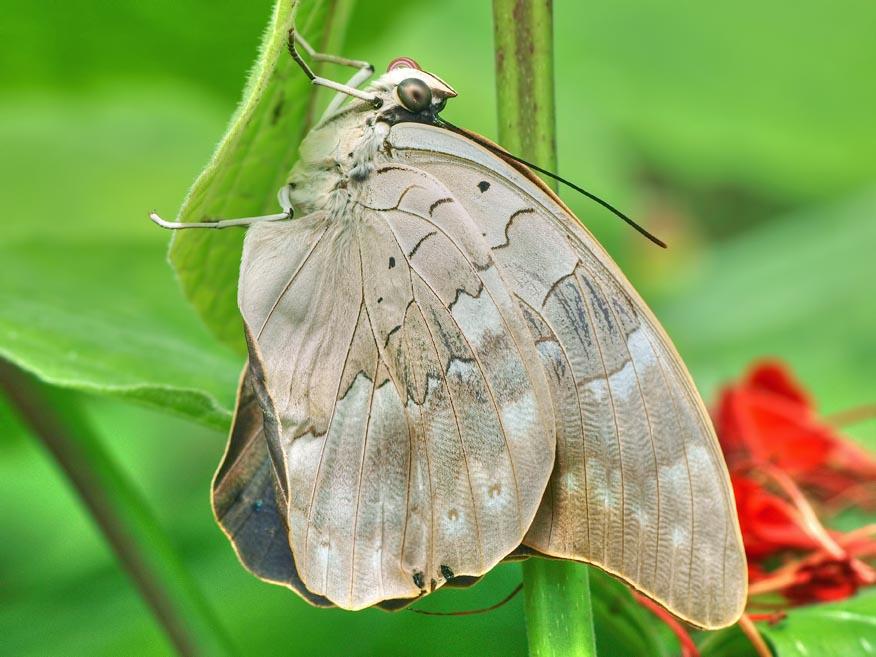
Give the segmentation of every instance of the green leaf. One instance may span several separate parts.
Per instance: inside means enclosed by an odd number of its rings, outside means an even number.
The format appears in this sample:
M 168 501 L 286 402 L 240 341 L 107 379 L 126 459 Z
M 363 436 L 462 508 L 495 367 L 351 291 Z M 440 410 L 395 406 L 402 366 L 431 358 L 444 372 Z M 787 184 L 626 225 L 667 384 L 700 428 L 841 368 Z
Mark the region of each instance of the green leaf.
M 219 344 L 178 292 L 173 273 L 164 260 L 168 235 L 148 221 L 145 211 L 154 203 L 178 203 L 178 181 L 193 176 L 226 119 L 215 101 L 171 85 L 156 85 L 147 92 L 137 86 L 115 87 L 111 95 L 18 98 L 0 108 L 0 137 L 6 157 L 0 159 L 0 178 L 17 193 L 6 199 L 0 230 L 0 355 L 51 383 L 90 392 L 134 400 L 224 431 L 227 426 L 242 358 Z
M 277 0 L 272 18 L 265 34 L 260 55 L 253 69 L 240 105 L 210 162 L 194 183 L 179 213 L 178 221 L 195 222 L 208 219 L 231 218 L 276 212 L 279 208 L 276 196 L 297 156 L 297 147 L 316 115 L 317 97 L 308 80 L 286 51 L 287 34 L 295 16 L 295 26 L 318 51 L 339 52 L 352 0 L 315 0 L 296 3 L 289 0 Z M 237 280 L 244 230 L 183 231 L 174 235 L 169 256 L 184 291 L 212 332 L 224 342 L 244 353 L 243 332 L 236 301 Z
M 223 430 L 228 426 L 241 359 L 225 349 L 219 349 L 178 295 L 166 293 L 173 288 L 172 276 L 154 247 L 134 241 L 111 240 L 58 245 L 49 241 L 17 243 L 0 249 L 0 355 L 52 384 L 129 399 L 158 407 Z
M 705 633 L 698 636 L 698 647 L 702 657 L 758 657 L 757 652 L 749 640 L 737 625 L 715 632 Z
M 798 609 L 789 613 L 788 618 L 774 625 L 763 624 L 760 628 L 772 644 L 779 657 L 845 657 L 851 655 L 876 655 L 876 591 L 868 590 L 851 599 L 837 603 L 817 605 Z
M 0 355 L 52 384 L 141 402 L 222 430 L 228 425 L 242 358 L 218 344 L 177 292 L 172 273 L 162 259 L 162 244 L 168 235 L 150 224 L 144 214 L 155 201 L 172 198 L 170 180 L 187 180 L 195 169 L 187 163 L 203 158 L 210 138 L 217 133 L 215 103 L 169 84 L 144 95 L 140 89 L 120 87 L 113 97 L 96 94 L 93 100 L 70 99 L 48 103 L 38 99 L 5 105 L 1 133 L 8 156 L 0 166 L 4 180 L 21 192 L 22 202 L 14 197 L 5 209 L 9 217 L 30 217 L 5 223 L 0 248 Z M 208 244 L 191 258 L 228 268 L 226 280 L 210 268 L 202 272 L 213 293 L 233 304 L 239 255 L 222 258 Z M 314 2 L 305 4 L 299 20 L 304 26 L 324 25 L 329 15 L 342 22 L 346 5 Z M 305 104 L 290 104 L 301 124 L 275 127 L 297 136 L 303 131 Z M 283 175 L 284 164 L 260 172 L 272 181 Z M 313 99 L 304 77 L 293 73 L 307 98 Z M 288 143 L 279 137 L 267 145 L 267 152 L 275 158 L 271 145 Z M 76 176 L 57 175 L 75 163 Z M 251 155 L 241 166 L 247 175 L 252 168 Z M 289 4 L 280 2 L 278 11 L 288 14 Z M 174 98 L 173 112 L 166 108 L 167 97 Z M 87 182 L 101 194 L 83 191 Z M 201 185 L 202 192 L 211 194 L 213 187 Z M 224 173 L 211 171 L 221 181 Z
M 757 627 L 771 645 L 777 657 L 846 657 L 852 655 L 876 655 L 876 590 L 870 589 L 861 592 L 855 597 L 835 603 L 814 605 L 790 610 L 786 618 L 774 624 L 758 623 Z M 751 650 L 747 640 L 736 627 L 708 636 L 700 645 L 703 657 L 736 657 L 749 654 Z
M 634 600 L 628 586 L 597 568 L 589 568 L 589 577 L 597 645 L 599 657 L 627 657 L 631 655 L 646 655 L 650 657 L 670 657 L 678 652 L 677 641 L 666 626 Z

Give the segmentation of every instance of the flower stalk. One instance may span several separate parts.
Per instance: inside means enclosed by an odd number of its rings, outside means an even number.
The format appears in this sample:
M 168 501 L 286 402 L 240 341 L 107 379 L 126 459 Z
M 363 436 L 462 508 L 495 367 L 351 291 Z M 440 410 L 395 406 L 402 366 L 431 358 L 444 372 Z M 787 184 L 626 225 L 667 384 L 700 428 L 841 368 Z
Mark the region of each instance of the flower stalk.
M 545 168 L 556 169 L 556 151 L 553 64 L 553 21 L 551 0 L 493 0 L 499 143 L 511 152 Z M 531 557 L 523 563 L 524 602 L 530 655 L 534 657 L 594 657 L 596 652 L 587 565 Z

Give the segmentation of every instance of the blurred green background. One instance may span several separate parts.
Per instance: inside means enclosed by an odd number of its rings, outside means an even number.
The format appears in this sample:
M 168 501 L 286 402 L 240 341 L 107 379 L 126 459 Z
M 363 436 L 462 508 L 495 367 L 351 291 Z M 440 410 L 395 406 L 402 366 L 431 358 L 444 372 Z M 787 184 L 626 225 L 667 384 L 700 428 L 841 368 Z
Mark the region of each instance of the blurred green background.
M 522 655 L 526 649 L 520 598 L 488 616 L 446 618 L 313 610 L 288 591 L 259 582 L 243 570 L 211 517 L 208 482 L 225 446 L 223 431 L 241 359 L 216 343 L 181 296 L 165 259 L 168 235 L 145 220 L 150 208 L 172 215 L 223 132 L 238 99 L 271 9 L 270 0 L 20 3 L 3 13 L 0 101 L 0 177 L 4 188 L 0 238 L 0 355 L 13 356 L 48 379 L 83 390 L 81 401 L 109 450 L 167 528 L 209 602 L 247 655 Z M 593 204 L 563 191 L 571 206 L 620 262 L 674 337 L 706 399 L 758 356 L 778 356 L 791 364 L 828 413 L 876 401 L 876 87 L 871 80 L 876 62 L 876 6 L 864 0 L 710 3 L 688 0 L 556 1 L 556 55 L 560 173 L 621 206 L 672 245 L 668 252 L 656 249 Z M 167 655 L 173 651 L 57 467 L 0 399 L 0 653 L 12 655 Z M 360 0 L 353 14 L 344 54 L 374 62 L 379 70 L 395 56 L 410 55 L 460 91 L 445 113 L 454 122 L 495 138 L 492 33 L 489 2 Z M 498 600 L 519 581 L 519 567 L 506 564 L 471 591 L 440 593 L 424 607 L 450 609 L 474 608 Z M 201 424 L 157 411 L 169 395 L 181 414 L 204 416 Z M 858 439 L 876 446 L 874 422 L 849 430 Z

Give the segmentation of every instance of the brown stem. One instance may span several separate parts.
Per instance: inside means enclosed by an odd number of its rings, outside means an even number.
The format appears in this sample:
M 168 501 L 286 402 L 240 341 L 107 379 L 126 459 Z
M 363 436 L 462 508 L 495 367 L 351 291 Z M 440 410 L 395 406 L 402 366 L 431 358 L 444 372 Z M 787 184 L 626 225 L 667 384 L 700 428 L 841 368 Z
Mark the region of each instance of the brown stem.
M 769 476 L 793 502 L 801 516 L 803 529 L 815 540 L 819 542 L 828 553 L 835 558 L 841 559 L 846 557 L 846 553 L 829 534 L 817 516 L 814 510 L 799 488 L 788 475 L 779 469 L 767 464 L 762 464 L 760 468 L 761 472 Z
M 842 411 L 827 416 L 823 419 L 826 423 L 836 427 L 843 427 L 867 420 L 876 418 L 876 404 L 868 404 Z
M 743 614 L 738 623 L 742 631 L 747 636 L 759 657 L 773 657 L 772 652 L 759 632 L 751 619 L 747 614 Z

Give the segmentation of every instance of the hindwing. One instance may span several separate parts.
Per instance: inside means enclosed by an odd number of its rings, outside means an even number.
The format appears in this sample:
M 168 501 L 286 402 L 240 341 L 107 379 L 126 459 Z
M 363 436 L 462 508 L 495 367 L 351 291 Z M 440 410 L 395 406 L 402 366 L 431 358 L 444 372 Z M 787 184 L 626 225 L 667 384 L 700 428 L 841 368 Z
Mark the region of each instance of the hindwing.
M 542 506 L 523 543 L 546 555 L 591 562 L 617 575 L 696 626 L 719 627 L 736 621 L 747 597 L 745 560 L 729 477 L 708 414 L 680 357 L 650 310 L 604 250 L 552 191 L 520 166 L 453 132 L 419 124 L 398 124 L 388 136 L 395 160 L 438 179 L 477 225 L 509 292 L 515 297 L 528 323 L 550 385 L 555 417 L 556 463 Z

